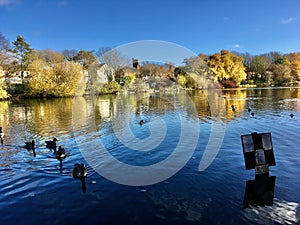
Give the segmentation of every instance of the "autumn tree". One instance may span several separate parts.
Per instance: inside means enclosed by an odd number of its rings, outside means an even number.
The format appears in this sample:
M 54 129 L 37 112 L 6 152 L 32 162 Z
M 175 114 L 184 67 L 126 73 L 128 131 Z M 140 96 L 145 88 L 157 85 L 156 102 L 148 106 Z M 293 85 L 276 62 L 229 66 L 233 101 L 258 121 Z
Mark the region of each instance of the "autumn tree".
M 168 64 L 165 64 L 165 65 L 149 61 L 145 62 L 144 61 L 140 69 L 140 72 L 142 76 L 155 76 L 164 77 L 168 77 L 172 74 L 170 73 L 174 74 L 173 73 Z
M 17 41 L 12 42 L 13 46 L 13 51 L 15 55 L 17 62 L 20 66 L 21 74 L 22 79 L 23 77 L 23 73 L 24 71 L 27 67 L 26 60 L 28 55 L 32 50 L 30 47 L 30 46 L 21 35 L 17 35 L 16 40 Z
M 185 87 L 189 88 L 205 88 L 209 87 L 216 81 L 215 77 L 213 73 L 207 65 L 207 64 L 202 57 L 201 59 L 201 53 L 200 56 L 187 58 L 188 59 L 184 59 L 183 63 L 186 65 L 182 68 L 187 75 L 185 78 L 186 79 L 180 78 L 180 81 L 177 78 L 177 82 L 181 82 L 184 80 L 186 81 Z M 181 74 L 184 75 L 184 73 Z
M 69 50 L 67 49 L 66 49 L 61 52 L 63 55 L 65 60 L 70 61 L 74 61 L 74 60 L 78 53 L 78 51 L 74 49 Z
M 272 64 L 271 68 L 270 69 L 274 75 L 274 79 L 275 85 L 280 85 L 288 83 L 293 81 L 293 77 L 291 75 L 291 71 L 289 67 L 289 66 L 282 64 Z
M 61 63 L 64 61 L 64 57 L 62 53 L 58 52 L 56 52 L 50 49 L 45 49 L 47 50 L 40 50 L 35 52 L 37 58 L 39 58 L 43 60 L 50 65 L 53 65 Z M 29 55 L 29 58 L 31 58 L 31 55 Z
M 291 77 L 292 75 L 294 79 L 298 81 L 300 80 L 300 52 L 296 52 L 298 53 L 291 53 L 286 55 L 286 56 L 289 60 L 290 61 Z
M 96 53 L 97 58 L 99 63 L 102 64 L 106 64 L 115 71 L 116 71 L 126 66 L 130 65 L 130 59 L 126 56 L 116 49 L 112 49 L 108 47 L 102 47 L 104 48 L 100 48 Z
M 96 61 L 96 57 L 93 53 L 93 51 L 90 51 L 80 50 L 77 55 L 75 55 L 73 59 L 74 61 L 79 63 L 85 70 Z
M 82 67 L 76 63 L 63 60 L 62 54 L 48 50 L 46 52 L 44 51 L 38 52 L 37 57 L 33 60 L 32 60 L 28 66 L 28 70 L 30 70 L 31 78 L 26 81 L 29 90 L 27 94 L 33 97 L 65 97 L 77 95 L 82 95 L 86 85 L 79 82 L 83 79 Z
M 178 75 L 181 75 L 186 76 L 187 74 L 187 72 L 185 71 L 183 66 L 178 66 L 180 67 L 175 67 L 174 72 L 175 79 Z
M 271 59 L 265 54 L 261 55 L 257 55 L 253 57 L 248 68 L 248 72 L 251 73 L 252 78 L 256 84 L 257 83 L 263 82 L 267 83 L 271 83 L 273 80 L 271 74 L 270 76 L 270 72 L 269 68 L 271 67 L 272 63 Z
M 274 51 L 271 52 L 263 54 L 263 56 L 267 58 L 273 63 L 275 63 L 282 58 L 282 54 L 278 52 Z
M 0 66 L 2 66 L 2 67 L 7 64 L 11 62 L 12 56 L 11 51 L 12 51 L 10 43 L 6 37 L 0 32 Z
M 208 58 L 207 63 L 209 67 L 213 72 L 219 81 L 221 82 L 224 80 L 231 80 L 237 84 L 240 84 L 240 82 L 246 79 L 245 66 L 244 68 L 243 62 L 243 58 L 234 54 L 231 53 L 227 50 L 222 50 L 220 54 L 218 53 L 217 53 L 213 55 Z

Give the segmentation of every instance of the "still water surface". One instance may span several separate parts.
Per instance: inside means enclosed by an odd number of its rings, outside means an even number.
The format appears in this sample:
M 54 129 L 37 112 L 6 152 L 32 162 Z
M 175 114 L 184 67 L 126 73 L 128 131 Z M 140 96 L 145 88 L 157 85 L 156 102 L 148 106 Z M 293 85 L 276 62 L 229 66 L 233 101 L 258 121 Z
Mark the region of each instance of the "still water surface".
M 164 94 L 160 93 L 139 95 L 132 94 L 121 96 L 101 96 L 95 99 L 80 98 L 54 99 L 22 100 L 15 102 L 0 102 L 0 123 L 5 134 L 4 143 L 0 147 L 0 224 L 173 224 L 300 224 L 300 214 L 300 176 L 300 131 L 300 88 L 279 88 L 274 89 L 224 90 L 220 93 L 209 95 L 201 91 L 179 94 Z M 244 199 L 247 180 L 255 180 L 255 171 L 245 169 L 240 135 L 252 132 L 271 132 L 276 162 L 276 166 L 270 168 L 270 176 L 276 176 L 272 206 L 251 206 L 244 208 Z M 173 176 L 151 185 L 125 185 L 111 180 L 100 172 L 104 171 L 126 183 L 128 176 L 132 178 L 134 174 L 125 174 L 111 159 L 117 159 L 125 164 L 143 167 L 156 164 L 171 156 L 181 138 L 185 138 L 183 145 L 186 149 L 195 148 L 184 166 Z M 213 141 L 220 142 L 220 149 L 214 152 L 216 156 L 204 171 L 199 171 L 199 164 L 205 152 L 214 125 L 224 129 L 224 139 Z M 45 141 L 57 137 L 60 145 L 66 149 L 67 156 L 61 169 L 53 151 L 46 148 Z M 74 163 L 83 163 L 87 166 L 86 193 L 82 192 L 80 180 L 73 179 L 71 174 Z M 190 123 L 196 124 L 199 128 L 196 139 L 192 130 L 182 137 L 182 126 Z M 33 140 L 37 142 L 36 157 L 24 148 L 24 142 Z M 99 142 L 113 158 L 99 157 Z M 158 167 L 157 176 L 164 175 L 164 167 Z M 138 125 L 141 118 L 146 122 L 143 126 Z M 254 116 L 249 115 L 248 108 L 252 109 Z M 233 112 L 231 104 L 236 108 Z M 295 115 L 292 119 L 290 113 Z

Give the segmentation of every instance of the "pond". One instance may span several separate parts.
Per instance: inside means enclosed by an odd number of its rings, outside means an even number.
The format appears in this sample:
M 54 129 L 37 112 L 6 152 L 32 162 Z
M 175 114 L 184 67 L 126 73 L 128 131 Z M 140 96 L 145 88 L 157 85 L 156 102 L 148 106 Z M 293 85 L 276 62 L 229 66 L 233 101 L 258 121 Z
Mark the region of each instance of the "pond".
M 0 101 L 0 125 L 4 133 L 3 143 L 0 147 L 0 207 L 1 213 L 0 224 L 145 224 L 299 224 L 300 214 L 299 176 L 300 172 L 300 88 L 267 88 L 261 89 L 206 91 L 194 91 L 179 93 L 154 93 L 109 95 L 85 98 L 81 97 L 74 98 L 21 100 L 12 102 Z M 271 132 L 276 165 L 269 167 L 270 173 L 263 182 L 258 182 L 253 169 L 246 170 L 241 139 L 241 135 Z M 57 145 L 65 148 L 67 156 L 60 165 L 53 150 L 46 147 L 45 142 L 54 138 L 58 139 Z M 72 171 L 75 163 L 85 163 L 88 174 L 85 180 L 85 189 L 81 180 L 72 178 Z M 24 148 L 25 142 L 35 140 L 36 146 L 35 153 Z

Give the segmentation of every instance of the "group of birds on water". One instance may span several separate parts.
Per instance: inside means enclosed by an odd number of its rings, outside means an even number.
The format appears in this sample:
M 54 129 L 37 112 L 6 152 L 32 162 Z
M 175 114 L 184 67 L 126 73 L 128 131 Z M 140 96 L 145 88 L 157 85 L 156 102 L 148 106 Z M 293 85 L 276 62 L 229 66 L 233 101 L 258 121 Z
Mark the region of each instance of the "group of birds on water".
M 253 112 L 251 108 L 248 108 L 248 111 L 253 118 L 255 114 L 254 112 Z M 235 106 L 233 105 L 231 105 L 231 108 L 233 112 L 236 110 Z M 289 116 L 292 118 L 295 116 L 292 112 Z
M 60 163 L 60 169 L 62 169 L 62 162 L 67 156 L 65 149 L 61 146 L 58 146 L 58 150 L 57 147 L 57 142 L 60 141 L 56 138 L 52 138 L 54 139 L 52 140 L 45 141 L 46 147 L 52 150 L 54 150 L 55 157 Z M 85 184 L 85 179 L 87 176 L 87 170 L 84 164 L 82 163 L 75 163 L 73 169 L 72 174 L 73 178 L 80 179 L 82 183 L 82 189 L 85 193 L 86 189 Z M 36 151 L 35 153 L 36 145 L 35 140 L 31 140 L 33 141 L 25 142 L 24 148 L 28 150 L 33 152 L 34 157 L 36 157 Z M 4 132 L 3 134 L 2 127 L 0 127 L 0 134 L 1 144 L 3 144 Z
M 251 112 L 251 116 L 254 117 L 255 113 L 252 110 L 251 108 L 248 108 L 248 111 L 249 113 Z M 232 111 L 234 112 L 236 109 L 234 105 L 231 105 L 231 109 L 232 109 Z M 252 112 L 251 111 L 252 111 Z

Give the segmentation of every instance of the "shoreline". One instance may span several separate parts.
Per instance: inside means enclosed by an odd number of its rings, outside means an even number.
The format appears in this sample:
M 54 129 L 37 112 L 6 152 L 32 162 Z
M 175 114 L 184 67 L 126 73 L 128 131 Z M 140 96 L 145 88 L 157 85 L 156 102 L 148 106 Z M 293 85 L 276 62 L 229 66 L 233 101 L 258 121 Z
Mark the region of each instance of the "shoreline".
M 89 94 L 85 94 L 81 96 L 68 96 L 58 97 L 54 96 L 50 97 L 39 97 L 21 96 L 24 94 L 15 94 L 7 98 L 1 99 L 0 100 L 1 101 L 16 101 L 28 99 L 44 99 L 65 98 L 86 97 L 93 96 L 97 96 L 102 95 L 100 96 L 111 95 L 128 94 L 149 93 L 163 93 L 178 92 L 178 90 L 174 91 L 166 90 L 158 90 L 148 89 L 150 90 L 137 91 L 127 90 L 123 90 L 118 92 L 112 93 L 107 93 Z M 235 90 L 255 90 L 276 89 L 300 89 L 300 86 L 276 86 L 272 87 L 271 86 L 267 87 L 247 87 L 227 88 L 214 88 L 217 90 L 222 90 L 226 91 Z M 188 91 L 206 90 L 209 88 L 205 88 L 201 89 L 181 89 L 181 91 Z

